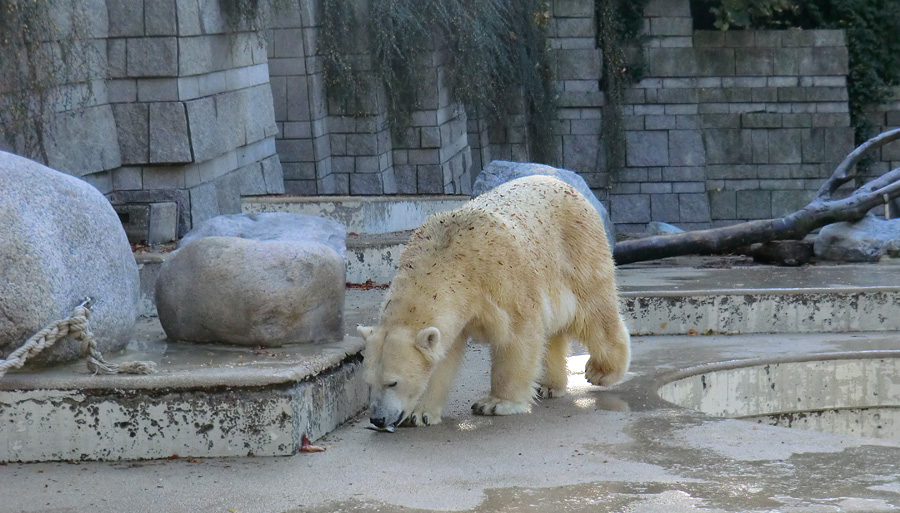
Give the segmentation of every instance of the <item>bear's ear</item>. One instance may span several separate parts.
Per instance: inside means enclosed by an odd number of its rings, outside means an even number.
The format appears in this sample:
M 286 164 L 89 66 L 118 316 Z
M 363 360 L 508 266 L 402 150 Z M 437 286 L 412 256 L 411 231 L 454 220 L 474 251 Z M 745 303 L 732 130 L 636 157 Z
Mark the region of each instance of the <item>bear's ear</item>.
M 360 336 L 367 341 L 374 331 L 373 327 L 358 325 L 357 330 Z
M 434 327 L 428 327 L 419 331 L 416 338 L 417 347 L 427 356 L 431 359 L 436 359 L 437 355 L 437 349 L 441 339 L 441 334 L 438 328 Z

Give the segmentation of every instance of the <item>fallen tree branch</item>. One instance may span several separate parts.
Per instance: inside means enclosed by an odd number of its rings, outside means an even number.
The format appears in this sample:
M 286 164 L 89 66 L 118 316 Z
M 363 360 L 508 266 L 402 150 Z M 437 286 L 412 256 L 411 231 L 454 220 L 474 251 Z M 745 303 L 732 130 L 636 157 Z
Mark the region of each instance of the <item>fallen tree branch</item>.
M 616 244 L 614 258 L 618 265 L 682 255 L 708 255 L 725 253 L 753 243 L 777 240 L 798 240 L 822 226 L 841 221 L 856 222 L 872 209 L 900 196 L 900 168 L 895 169 L 864 184 L 846 198 L 835 200 L 832 196 L 841 186 L 856 178 L 858 171 L 855 165 L 868 153 L 900 138 L 900 129 L 895 129 L 879 135 L 862 144 L 845 158 L 821 187 L 812 201 L 802 209 L 781 218 L 753 221 L 725 227 L 623 241 Z

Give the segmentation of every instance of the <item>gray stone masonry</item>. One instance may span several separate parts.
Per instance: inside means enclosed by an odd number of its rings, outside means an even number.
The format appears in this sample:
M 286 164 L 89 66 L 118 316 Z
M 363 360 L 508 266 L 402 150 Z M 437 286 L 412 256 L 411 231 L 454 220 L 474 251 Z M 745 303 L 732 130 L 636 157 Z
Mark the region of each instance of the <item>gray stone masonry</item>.
M 846 91 L 847 51 L 842 31 L 766 31 L 694 32 L 688 0 L 652 0 L 645 11 L 647 75 L 627 92 L 624 113 L 626 167 L 611 176 L 607 167 L 605 143 L 601 140 L 606 100 L 599 87 L 604 57 L 598 48 L 593 3 L 589 0 L 553 0 L 549 30 L 558 97 L 558 119 L 555 129 L 560 166 L 578 172 L 609 207 L 613 220 L 623 229 L 641 229 L 649 221 L 662 221 L 688 228 L 701 228 L 786 213 L 802 205 L 852 146 Z M 312 0 L 301 0 L 298 16 L 282 18 L 268 37 L 271 80 L 279 138 L 277 148 L 285 167 L 286 191 L 301 194 L 423 194 L 467 192 L 471 177 L 485 164 L 495 159 L 529 161 L 523 105 L 510 105 L 512 123 L 504 126 L 468 116 L 443 85 L 443 49 L 436 45 L 431 59 L 434 78 L 420 94 L 423 108 L 413 113 L 411 125 L 393 135 L 386 127 L 376 88 L 372 88 L 373 115 L 349 118 L 335 105 L 328 105 L 315 41 L 321 17 Z M 897 118 L 887 110 L 873 114 L 884 127 Z M 883 153 L 889 158 L 898 153 L 888 147 Z
M 383 92 L 373 85 L 370 97 L 364 100 L 366 114 L 346 112 L 340 105 L 328 101 L 322 72 L 323 64 L 316 43 L 321 20 L 317 5 L 313 0 L 301 0 L 295 16 L 285 16 L 278 20 L 268 36 L 268 54 L 276 122 L 279 128 L 277 147 L 284 168 L 285 192 L 296 194 L 349 194 L 358 195 L 431 193 L 467 194 L 471 189 L 472 150 L 468 139 L 467 118 L 464 109 L 451 99 L 444 78 L 444 49 L 436 47 L 432 50 L 429 72 L 432 77 L 419 93 L 421 109 L 412 113 L 410 126 L 393 134 L 388 125 Z M 360 61 L 368 58 L 366 54 L 360 53 Z
M 93 184 L 124 212 L 158 212 L 160 231 L 148 220 L 145 239 L 157 239 L 174 224 L 178 236 L 208 217 L 240 210 L 240 196 L 282 193 L 305 195 L 469 194 L 472 178 L 490 160 L 531 161 L 523 102 L 511 104 L 508 125 L 475 117 L 453 99 L 445 82 L 447 50 L 437 41 L 430 50 L 430 78 L 419 94 L 422 105 L 405 128 L 390 130 L 382 89 L 373 83 L 366 115 L 352 115 L 328 100 L 318 39 L 323 21 L 318 0 L 298 0 L 278 13 L 264 32 L 230 27 L 216 0 L 72 0 L 75 8 L 103 3 L 106 9 L 89 9 L 93 27 L 85 48 L 97 53 L 90 67 L 66 84 L 84 103 L 51 102 L 52 112 L 39 127 L 43 145 L 33 157 Z M 577 172 L 607 206 L 619 230 L 643 230 L 647 222 L 661 221 L 691 230 L 784 214 L 802 206 L 852 147 L 847 90 L 848 51 L 843 31 L 693 31 L 689 0 L 652 0 L 645 9 L 646 75 L 626 92 L 623 110 L 625 167 L 610 173 L 602 134 L 608 105 L 600 86 L 604 56 L 598 47 L 593 0 L 551 0 L 548 28 L 557 90 L 557 119 L 554 128 L 559 166 Z M 872 125 L 884 129 L 900 126 L 900 95 L 871 111 Z M 875 174 L 900 166 L 900 143 L 883 147 L 872 170 Z M 0 140 L 2 148 L 19 149 L 26 133 Z
M 274 141 L 277 129 L 264 39 L 258 32 L 229 27 L 217 1 L 198 0 L 74 0 L 65 4 L 75 12 L 88 15 L 90 38 L 83 45 L 91 68 L 67 76 L 65 100 L 53 103 L 41 126 L 43 145 L 42 154 L 30 155 L 55 169 L 80 177 L 102 191 L 124 214 L 147 221 L 129 225 L 130 234 L 141 240 L 168 240 L 173 226 L 179 236 L 206 217 L 239 210 L 241 194 L 283 193 L 284 187 Z M 171 202 L 173 191 L 181 191 L 186 201 Z M 67 19 L 67 13 L 56 13 L 60 21 Z
M 846 85 L 848 56 L 842 31 L 762 31 L 694 32 L 691 27 L 688 1 L 652 1 L 646 11 L 645 29 L 651 38 L 647 45 L 648 73 L 627 95 L 626 118 L 626 166 L 616 178 L 610 191 L 612 219 L 626 229 L 642 229 L 642 223 L 653 220 L 685 227 L 706 227 L 783 215 L 804 206 L 825 177 L 852 148 L 853 134 L 849 124 Z

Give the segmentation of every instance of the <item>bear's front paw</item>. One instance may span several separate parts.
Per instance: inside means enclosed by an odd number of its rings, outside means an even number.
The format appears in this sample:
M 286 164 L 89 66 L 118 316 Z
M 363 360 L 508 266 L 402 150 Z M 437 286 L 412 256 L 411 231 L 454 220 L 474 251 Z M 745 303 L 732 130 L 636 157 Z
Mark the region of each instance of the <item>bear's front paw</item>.
M 414 411 L 406 420 L 404 424 L 410 426 L 420 427 L 440 424 L 442 420 L 440 412 Z
M 528 404 L 499 399 L 491 396 L 487 396 L 475 402 L 472 406 L 473 412 L 480 415 L 509 415 L 525 413 L 529 410 Z
M 588 382 L 594 385 L 601 386 L 611 386 L 621 380 L 626 373 L 622 370 L 609 368 L 605 366 L 592 357 L 588 359 L 585 368 L 585 377 Z
M 565 387 L 557 387 L 541 384 L 536 387 L 536 396 L 541 399 L 559 398 L 565 396 L 567 392 Z

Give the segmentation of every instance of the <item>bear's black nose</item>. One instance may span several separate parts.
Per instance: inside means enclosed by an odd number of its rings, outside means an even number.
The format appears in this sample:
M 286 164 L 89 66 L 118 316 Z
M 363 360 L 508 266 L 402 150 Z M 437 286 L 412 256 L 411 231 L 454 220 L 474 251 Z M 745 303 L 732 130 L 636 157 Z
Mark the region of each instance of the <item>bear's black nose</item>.
M 386 427 L 385 418 L 382 417 L 380 418 L 371 417 L 370 420 L 371 424 L 378 428 L 384 428 Z

